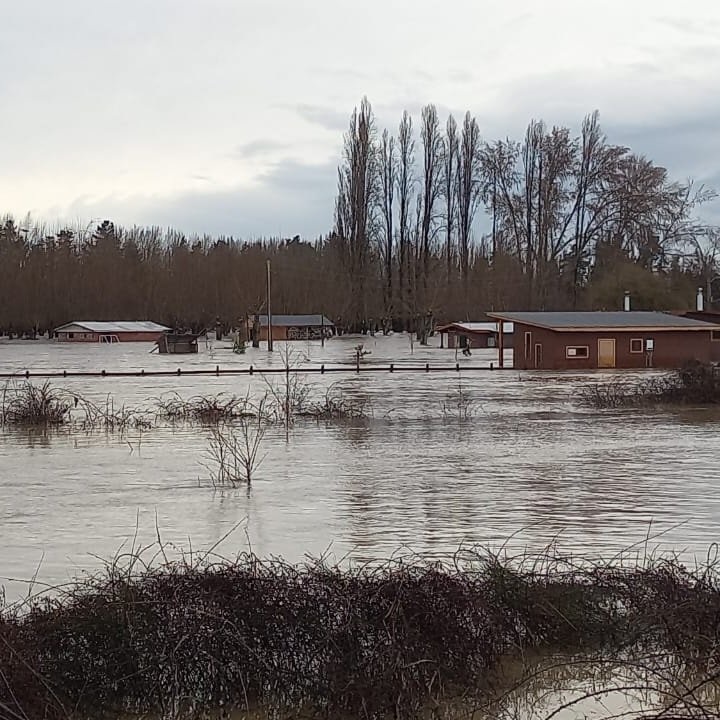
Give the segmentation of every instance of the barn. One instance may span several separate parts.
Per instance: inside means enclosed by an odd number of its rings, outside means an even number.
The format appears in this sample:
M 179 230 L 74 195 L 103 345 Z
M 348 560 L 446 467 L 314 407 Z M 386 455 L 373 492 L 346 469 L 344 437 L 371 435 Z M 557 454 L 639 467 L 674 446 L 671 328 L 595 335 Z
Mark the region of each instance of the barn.
M 170 328 L 150 321 L 119 321 L 115 322 L 95 321 L 74 321 L 56 328 L 53 332 L 53 337 L 60 342 L 88 342 L 105 343 L 128 342 L 155 342 Z
M 335 326 L 326 316 L 318 314 L 311 314 L 307 315 L 271 315 L 272 333 L 272 339 L 277 341 L 292 340 L 320 340 L 323 335 L 327 338 L 335 334 Z M 259 315 L 259 340 L 267 342 L 268 334 L 268 315 Z M 252 338 L 252 318 L 249 322 L 248 336 Z
M 715 344 L 720 342 L 720 325 L 660 312 L 638 311 L 620 311 L 616 312 L 513 312 L 489 313 L 495 320 L 514 323 L 515 345 L 513 355 L 513 367 L 517 369 L 574 370 L 621 368 L 633 369 L 648 368 L 678 368 L 693 360 L 710 363 L 715 355 Z
M 436 328 L 436 332 L 440 335 L 440 348 L 457 349 L 468 347 L 473 348 L 498 348 L 498 322 L 453 322 Z M 513 323 L 504 323 L 503 329 L 505 350 L 512 348 L 513 336 Z

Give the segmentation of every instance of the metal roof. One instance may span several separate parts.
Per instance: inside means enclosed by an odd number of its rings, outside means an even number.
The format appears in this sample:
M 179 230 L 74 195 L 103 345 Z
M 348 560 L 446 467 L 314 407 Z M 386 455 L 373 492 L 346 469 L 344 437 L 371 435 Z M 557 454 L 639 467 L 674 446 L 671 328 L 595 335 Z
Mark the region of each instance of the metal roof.
M 446 332 L 450 329 L 457 328 L 471 332 L 492 333 L 498 331 L 497 322 L 452 322 L 437 328 L 436 331 L 441 332 Z M 503 322 L 503 329 L 504 333 L 513 333 L 513 322 Z
M 334 325 L 329 319 L 319 314 L 311 315 L 272 315 L 272 326 L 313 327 L 319 327 L 323 325 L 327 327 L 333 327 Z M 259 319 L 261 327 L 267 326 L 268 322 L 267 315 L 260 315 Z
M 64 331 L 72 327 L 79 327 L 94 333 L 142 332 L 163 332 L 171 328 L 149 321 L 119 321 L 115 322 L 95 321 L 74 321 L 61 326 L 55 329 L 55 332 Z
M 673 315 L 661 312 L 645 311 L 622 311 L 606 312 L 602 311 L 580 312 L 499 312 L 487 313 L 492 317 L 508 321 L 560 331 L 624 330 L 646 330 L 651 331 L 660 330 L 701 330 L 720 329 L 720 325 L 713 325 L 707 322 Z

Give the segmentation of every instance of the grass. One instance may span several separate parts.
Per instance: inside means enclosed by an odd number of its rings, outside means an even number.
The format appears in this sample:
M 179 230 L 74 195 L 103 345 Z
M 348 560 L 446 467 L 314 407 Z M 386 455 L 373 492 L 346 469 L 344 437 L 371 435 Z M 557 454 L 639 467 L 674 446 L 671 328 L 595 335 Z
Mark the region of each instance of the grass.
M 487 709 L 497 706 L 508 691 L 492 685 L 499 666 L 509 660 L 554 653 L 588 653 L 615 664 L 645 663 L 690 668 L 710 683 L 720 660 L 720 575 L 715 565 L 689 569 L 672 556 L 630 565 L 620 561 L 602 564 L 568 558 L 551 551 L 541 556 L 513 558 L 485 550 L 464 551 L 442 563 L 406 559 L 344 569 L 319 560 L 296 565 L 244 555 L 232 560 L 206 556 L 150 564 L 136 554 L 110 563 L 103 572 L 50 596 L 35 597 L 0 612 L 0 716 L 11 718 L 113 718 L 145 714 L 165 718 L 200 718 L 205 711 L 222 708 L 224 713 L 262 708 L 272 717 L 298 717 L 302 711 L 319 718 L 386 718 L 449 717 L 448 704 Z M 686 693 L 680 700 L 688 707 L 698 694 Z

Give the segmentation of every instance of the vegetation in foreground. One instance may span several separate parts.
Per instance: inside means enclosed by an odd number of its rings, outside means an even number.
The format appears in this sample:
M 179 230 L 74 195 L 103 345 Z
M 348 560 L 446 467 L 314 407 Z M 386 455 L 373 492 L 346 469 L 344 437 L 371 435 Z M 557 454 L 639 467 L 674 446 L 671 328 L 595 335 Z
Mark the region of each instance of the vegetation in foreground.
M 620 559 L 604 564 L 579 561 L 551 552 L 539 557 L 512 558 L 487 551 L 461 551 L 446 563 L 400 560 L 343 570 L 319 560 L 298 566 L 244 555 L 230 561 L 208 555 L 169 562 L 161 546 L 152 564 L 136 554 L 117 559 L 100 574 L 0 611 L 0 716 L 8 718 L 113 718 L 145 714 L 160 718 L 200 718 L 209 710 L 268 709 L 269 716 L 340 718 L 395 718 L 448 717 L 443 708 L 460 698 L 462 707 L 498 711 L 508 689 L 497 690 L 492 680 L 502 662 L 561 651 L 592 654 L 596 658 L 637 667 L 644 662 L 654 683 L 687 672 L 702 679 L 683 690 L 665 689 L 663 717 L 702 716 L 698 689 L 714 681 L 720 656 L 720 573 L 715 565 L 689 570 L 672 556 L 629 565 Z
M 636 382 L 620 379 L 609 382 L 584 386 L 581 391 L 582 399 L 588 404 L 597 408 L 645 407 L 659 405 L 715 405 L 720 403 L 720 370 L 716 365 L 692 362 L 674 372 L 648 378 Z

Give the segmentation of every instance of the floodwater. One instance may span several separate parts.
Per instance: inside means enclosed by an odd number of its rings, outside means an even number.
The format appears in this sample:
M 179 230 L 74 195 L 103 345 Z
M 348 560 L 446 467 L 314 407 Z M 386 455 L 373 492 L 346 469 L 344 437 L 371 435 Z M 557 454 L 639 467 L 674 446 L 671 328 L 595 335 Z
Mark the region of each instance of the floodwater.
M 163 424 L 143 431 L 114 432 L 0 430 L 0 577 L 9 599 L 25 592 L 28 578 L 55 585 L 93 568 L 122 548 L 151 544 L 158 536 L 182 550 L 208 549 L 223 538 L 215 551 L 228 556 L 246 550 L 296 561 L 327 552 L 336 558 L 382 558 L 401 551 L 443 556 L 463 545 L 486 544 L 538 551 L 556 538 L 562 550 L 608 556 L 636 544 L 641 553 L 648 534 L 651 546 L 705 556 L 719 523 L 720 415 L 702 409 L 593 411 L 576 400 L 579 385 L 611 378 L 609 373 L 557 374 L 508 371 L 419 373 L 401 372 L 402 365 L 490 365 L 497 352 L 475 350 L 471 359 L 437 347 L 411 347 L 407 335 L 384 338 L 335 337 L 326 344 L 300 342 L 292 345 L 297 375 L 320 397 L 332 383 L 346 396 L 366 401 L 370 417 L 352 422 L 295 421 L 287 443 L 283 428 L 272 429 L 263 442 L 265 458 L 250 489 L 214 489 L 207 467 L 208 429 L 197 426 Z M 0 343 L 0 371 L 169 369 L 282 365 L 282 343 L 271 356 L 264 348 L 235 356 L 228 344 L 213 342 L 196 356 L 159 356 L 146 344 L 90 345 L 8 341 Z M 152 405 L 153 399 L 174 392 L 185 398 L 222 393 L 259 396 L 267 388 L 261 376 L 126 378 L 71 378 L 52 380 L 53 384 L 93 400 L 132 407 Z M 302 374 L 303 363 L 353 366 L 353 347 L 361 341 L 370 352 L 363 363 L 400 368 L 397 372 Z M 463 418 L 457 408 L 469 401 L 471 417 Z

